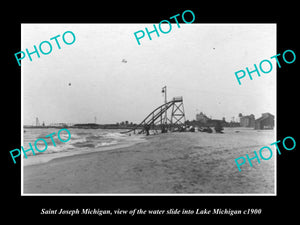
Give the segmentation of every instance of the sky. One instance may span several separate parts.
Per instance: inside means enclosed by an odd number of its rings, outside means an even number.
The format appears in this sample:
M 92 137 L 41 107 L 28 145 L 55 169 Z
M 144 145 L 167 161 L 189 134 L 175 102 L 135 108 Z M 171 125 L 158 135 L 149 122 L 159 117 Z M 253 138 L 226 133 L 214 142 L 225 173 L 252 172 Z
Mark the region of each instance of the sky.
M 231 121 L 233 116 L 237 121 L 239 112 L 245 115 L 254 114 L 257 119 L 262 113 L 269 112 L 276 115 L 276 61 L 270 57 L 276 55 L 276 24 L 186 24 L 182 22 L 179 29 L 176 24 L 172 24 L 172 30 L 167 34 L 160 33 L 158 38 L 154 32 L 151 40 L 146 36 L 140 40 L 141 45 L 137 44 L 134 33 L 140 30 L 152 29 L 154 24 L 21 24 L 21 51 L 27 48 L 30 52 L 43 41 L 49 41 L 52 45 L 52 52 L 47 55 L 40 54 L 40 59 L 33 53 L 31 62 L 27 56 L 21 61 L 22 91 L 22 107 L 23 125 L 34 125 L 37 117 L 46 124 L 62 122 L 71 123 L 92 123 L 96 120 L 98 124 L 126 121 L 137 123 L 141 122 L 152 110 L 164 103 L 164 97 L 161 91 L 163 86 L 167 85 L 167 94 L 168 100 L 177 96 L 182 96 L 187 120 L 194 120 L 196 113 L 202 112 L 214 119 L 221 119 L 225 117 L 226 121 Z M 273 64 L 273 69 L 269 74 L 253 75 L 253 81 L 247 75 L 239 86 L 234 73 L 247 67 L 254 69 L 254 64 L 258 65 L 264 59 L 270 60 Z M 67 31 L 71 31 L 75 34 L 76 40 L 72 45 L 66 45 L 60 37 Z M 49 39 L 58 35 L 61 49 L 57 48 L 55 41 Z M 66 35 L 66 40 L 71 41 L 70 37 Z M 43 45 L 45 52 L 48 46 Z

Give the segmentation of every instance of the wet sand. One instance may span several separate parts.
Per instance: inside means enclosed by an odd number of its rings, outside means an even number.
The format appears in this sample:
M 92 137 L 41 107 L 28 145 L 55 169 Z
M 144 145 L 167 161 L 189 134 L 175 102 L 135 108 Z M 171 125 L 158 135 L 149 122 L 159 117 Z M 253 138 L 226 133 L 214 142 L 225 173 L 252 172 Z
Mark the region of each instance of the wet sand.
M 150 136 L 146 142 L 136 144 L 132 146 L 107 151 L 83 154 L 54 159 L 46 163 L 25 166 L 23 178 L 24 182 L 24 194 L 39 193 L 66 194 L 86 193 L 103 194 L 109 193 L 128 194 L 174 194 L 178 193 L 187 194 L 191 193 L 197 194 L 274 194 L 274 169 L 275 153 L 271 159 L 266 161 L 262 160 L 259 165 L 255 159 L 251 168 L 248 163 L 241 166 L 242 171 L 239 172 L 234 159 L 247 154 L 254 156 L 253 151 L 257 151 L 264 146 L 268 146 L 275 141 L 274 130 L 258 131 L 252 129 L 234 128 L 226 128 L 224 134 L 192 133 L 169 133 Z

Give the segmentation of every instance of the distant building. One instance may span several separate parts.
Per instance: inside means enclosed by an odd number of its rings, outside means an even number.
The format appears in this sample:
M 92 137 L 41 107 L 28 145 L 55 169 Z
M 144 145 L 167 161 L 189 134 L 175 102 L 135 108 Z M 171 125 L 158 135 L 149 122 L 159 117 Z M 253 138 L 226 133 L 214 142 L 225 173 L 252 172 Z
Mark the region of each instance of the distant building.
M 199 114 L 196 114 L 196 121 L 198 121 L 202 123 L 206 123 L 210 120 L 204 113 L 200 112 Z
M 255 121 L 255 129 L 273 129 L 274 127 L 274 115 L 273 115 L 269 113 L 262 113 L 262 116 L 256 120 Z
M 240 120 L 240 126 L 243 127 L 253 127 L 254 129 L 255 125 L 255 116 L 253 114 L 245 116 L 244 117 L 241 113 L 239 114 Z
M 213 126 L 213 127 L 217 126 L 228 127 L 229 125 L 230 124 L 226 122 L 224 118 L 222 120 L 214 119 L 210 119 L 208 123 L 206 124 L 209 126 Z

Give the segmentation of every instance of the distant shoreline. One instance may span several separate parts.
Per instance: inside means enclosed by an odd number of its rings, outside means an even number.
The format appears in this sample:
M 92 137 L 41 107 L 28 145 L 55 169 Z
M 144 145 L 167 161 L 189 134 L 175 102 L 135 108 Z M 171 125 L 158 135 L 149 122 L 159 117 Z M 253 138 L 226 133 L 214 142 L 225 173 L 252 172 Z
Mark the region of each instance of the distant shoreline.
M 108 124 L 106 125 L 96 124 L 94 125 L 90 125 L 72 126 L 40 126 L 24 125 L 23 128 L 25 129 L 29 129 L 46 128 L 44 129 L 51 128 L 55 128 L 59 129 L 64 128 L 68 128 L 85 129 L 131 129 L 136 128 L 138 129 L 142 127 L 130 126 L 120 126 Z

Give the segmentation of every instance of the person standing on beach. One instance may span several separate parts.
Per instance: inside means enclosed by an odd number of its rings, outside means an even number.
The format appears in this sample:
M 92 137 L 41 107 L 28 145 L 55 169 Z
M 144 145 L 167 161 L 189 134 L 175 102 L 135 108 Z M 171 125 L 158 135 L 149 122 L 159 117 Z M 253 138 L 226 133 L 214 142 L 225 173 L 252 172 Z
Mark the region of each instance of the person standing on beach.
M 144 128 L 146 132 L 146 136 L 148 136 L 149 135 L 150 125 L 146 124 L 144 127 Z
M 165 124 L 162 124 L 161 127 L 161 133 L 167 133 L 167 129 Z

